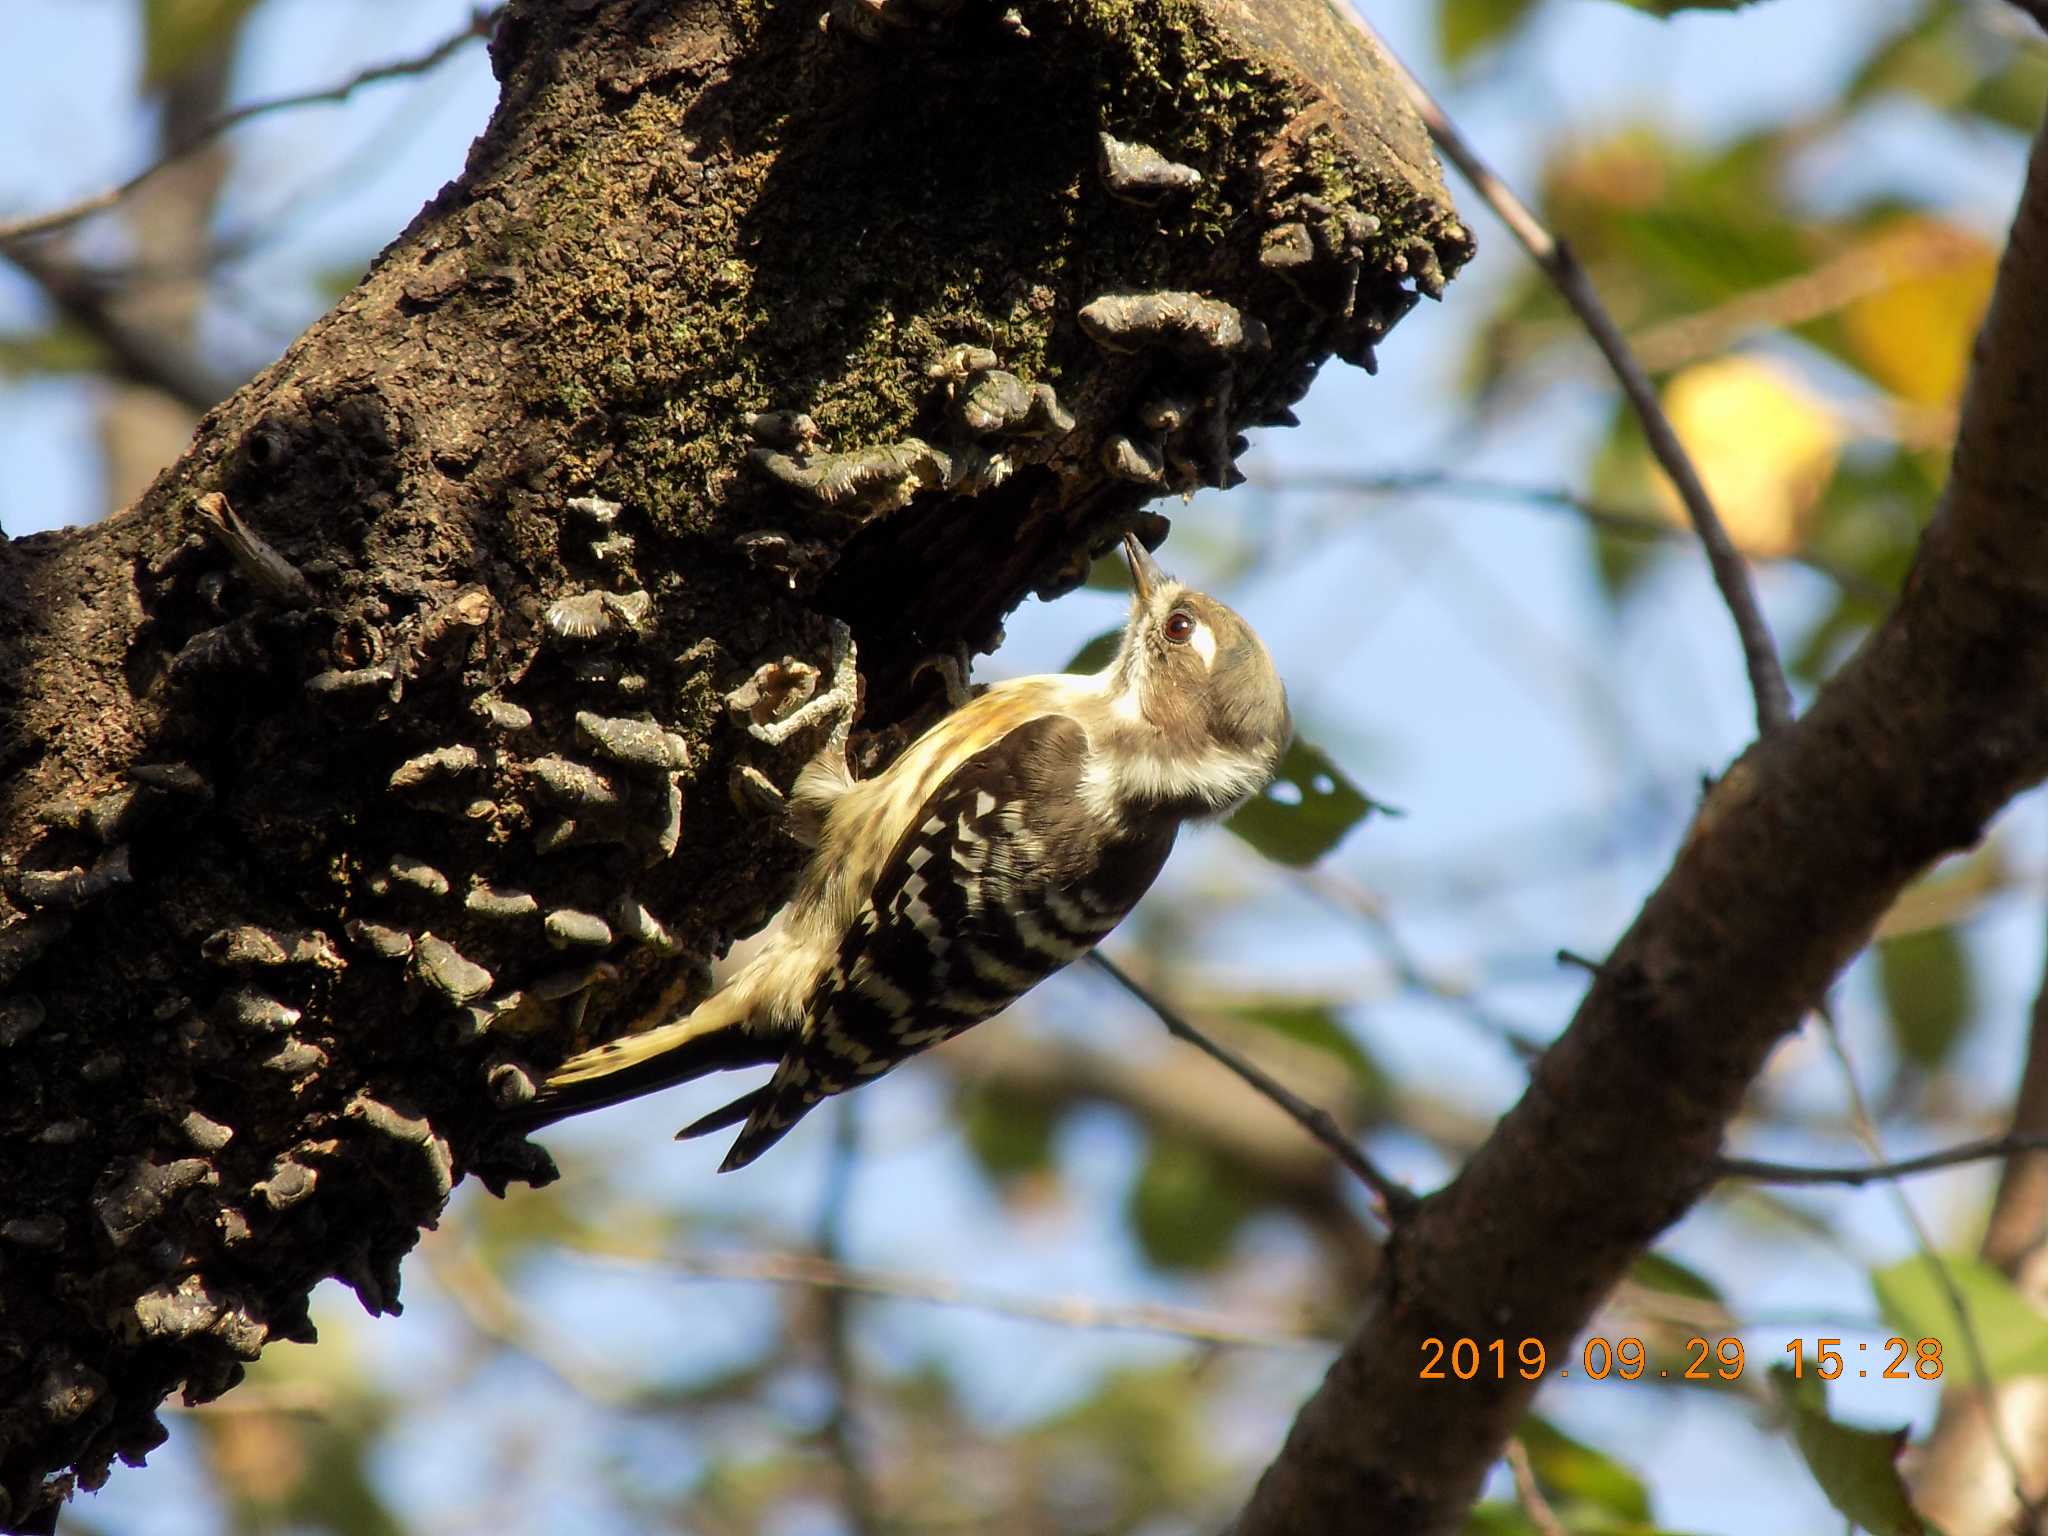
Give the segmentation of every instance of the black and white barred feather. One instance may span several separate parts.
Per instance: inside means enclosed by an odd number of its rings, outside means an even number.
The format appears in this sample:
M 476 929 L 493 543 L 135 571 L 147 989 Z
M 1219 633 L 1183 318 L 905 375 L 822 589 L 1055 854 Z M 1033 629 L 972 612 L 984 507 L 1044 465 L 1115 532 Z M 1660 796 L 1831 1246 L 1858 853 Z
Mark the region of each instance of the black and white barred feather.
M 1118 657 L 1099 675 L 1030 677 L 996 685 L 932 727 L 874 780 L 854 782 L 835 755 L 807 768 L 793 797 L 800 822 L 815 828 L 815 849 L 776 939 L 723 988 L 682 1020 L 590 1050 L 562 1064 L 528 1114 L 543 1122 L 728 1067 L 776 1062 L 768 1083 L 681 1131 L 688 1138 L 744 1123 L 722 1168 L 748 1164 L 824 1098 L 857 1086 L 990 1016 L 1092 948 L 1119 923 L 1158 875 L 1183 820 L 1223 813 L 1267 783 L 1292 732 L 1282 686 L 1259 639 L 1228 607 L 1165 578 L 1134 540 L 1127 540 L 1137 597 Z

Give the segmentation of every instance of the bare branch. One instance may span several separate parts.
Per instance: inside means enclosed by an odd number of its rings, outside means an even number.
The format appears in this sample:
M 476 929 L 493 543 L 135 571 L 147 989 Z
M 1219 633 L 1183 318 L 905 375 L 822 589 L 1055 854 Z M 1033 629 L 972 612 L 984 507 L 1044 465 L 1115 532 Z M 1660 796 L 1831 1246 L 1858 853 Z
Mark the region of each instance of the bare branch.
M 1088 958 L 1128 993 L 1154 1013 L 1171 1035 L 1202 1050 L 1292 1117 L 1376 1194 L 1390 1222 L 1398 1223 L 1419 1203 L 1414 1193 L 1379 1169 L 1326 1111 L 1305 1101 L 1262 1069 L 1202 1033 L 1165 1000 L 1131 976 L 1098 949 Z
M 1684 529 L 1662 518 L 1599 501 L 1561 487 L 1547 487 L 1448 472 L 1427 470 L 1372 475 L 1308 472 L 1253 477 L 1255 482 L 1280 491 L 1319 491 L 1387 496 L 1424 492 L 1465 499 L 1491 501 L 1568 513 L 1602 532 L 1618 537 L 1651 542 L 1675 542 L 1688 539 Z M 1888 603 L 1895 594 L 1850 568 L 1802 551 L 1778 555 L 1751 554 L 1749 558 L 1798 564 L 1828 578 L 1846 592 L 1873 603 Z
M 1547 1500 L 1537 1482 L 1524 1442 L 1518 1437 L 1509 1441 L 1504 1455 L 1514 1479 L 1518 1503 L 1539 1536 L 1568 1536 L 1568 1531 Z
M 1303 883 L 1320 897 L 1361 922 L 1377 939 L 1394 974 L 1404 988 L 1457 1009 L 1471 1024 L 1495 1038 L 1525 1061 L 1541 1054 L 1543 1042 L 1481 1002 L 1469 987 L 1432 972 L 1406 943 L 1377 894 L 1329 871 L 1311 870 L 1303 873 Z
M 235 381 L 214 371 L 170 335 L 128 322 L 116 313 L 112 295 L 96 273 L 60 258 L 51 251 L 25 245 L 11 247 L 0 241 L 5 258 L 38 284 L 56 308 L 105 349 L 119 374 L 162 391 L 198 414 L 208 410 L 233 391 Z
M 1841 1185 L 1854 1187 L 1903 1178 L 1977 1162 L 2011 1158 L 2020 1154 L 2048 1150 L 2048 1133 L 2012 1134 L 1963 1143 L 1911 1158 L 1857 1165 L 1811 1166 L 1729 1157 L 1717 1160 L 1714 1170 L 1717 1177 L 1780 1185 Z
M 417 56 L 367 68 L 329 87 L 250 102 L 211 119 L 178 145 L 125 180 L 81 200 L 41 214 L 0 222 L 0 245 L 62 229 L 113 207 L 159 173 L 223 134 L 257 117 L 313 105 L 340 103 L 364 86 L 428 73 L 473 39 L 489 37 L 504 6 L 478 7 L 463 28 Z
M 609 1407 L 628 1406 L 636 1394 L 633 1386 L 587 1358 L 577 1348 L 530 1315 L 479 1258 L 466 1234 L 451 1223 L 430 1236 L 420 1250 L 428 1270 L 468 1327 L 479 1336 L 535 1362 L 564 1385 L 590 1401 Z
M 818 1329 L 834 1391 L 832 1407 L 819 1433 L 837 1468 L 842 1509 L 855 1536 L 878 1536 L 885 1529 L 874 1479 L 869 1470 L 860 1415 L 859 1363 L 853 1347 L 851 1304 L 855 1293 L 844 1287 L 824 1287 Z M 860 1156 L 860 1100 L 844 1095 L 836 1101 L 832 1160 L 819 1208 L 813 1243 L 818 1262 L 837 1267 L 843 1259 L 846 1227 L 854 1179 Z
M 1704 548 L 1716 584 L 1737 628 L 1754 696 L 1759 733 L 1770 736 L 1793 718 L 1790 692 L 1746 568 L 1666 414 L 1648 376 L 1595 291 L 1588 274 L 1564 243 L 1552 235 L 1515 192 L 1482 161 L 1432 96 L 1355 10 L 1341 0 L 1331 0 L 1334 11 L 1388 57 L 1412 104 L 1436 143 L 1550 278 L 1603 354 L 1643 427 L 1648 444 L 1679 495 Z
M 1629 338 L 1633 350 L 1648 371 L 1663 372 L 1723 351 L 1755 332 L 1788 328 L 1828 316 L 1905 281 L 1938 273 L 1983 250 L 1980 241 L 1949 226 L 1915 221 L 1860 241 L 1807 271 L 1750 290 L 1709 309 L 1664 321 Z
M 1256 1348 L 1325 1348 L 1332 1341 L 1306 1326 L 1279 1322 L 1244 1322 L 1192 1309 L 1145 1303 L 1117 1304 L 1082 1298 L 1044 1298 L 1006 1295 L 927 1275 L 874 1270 L 833 1263 L 808 1254 L 689 1252 L 637 1255 L 586 1247 L 577 1250 L 589 1258 L 655 1266 L 702 1279 L 822 1288 L 873 1297 L 963 1308 L 1071 1328 L 1155 1334 L 1222 1346 Z

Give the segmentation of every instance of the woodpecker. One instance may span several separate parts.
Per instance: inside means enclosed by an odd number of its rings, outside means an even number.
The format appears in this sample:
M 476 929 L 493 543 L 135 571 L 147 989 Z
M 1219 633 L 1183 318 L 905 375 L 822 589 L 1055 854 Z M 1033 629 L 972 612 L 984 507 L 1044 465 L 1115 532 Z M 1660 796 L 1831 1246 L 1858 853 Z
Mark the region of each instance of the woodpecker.
M 1028 676 L 996 684 L 937 722 L 876 777 L 856 782 L 835 747 L 803 769 L 790 796 L 793 828 L 813 851 L 774 938 L 722 988 L 683 1018 L 570 1057 L 549 1077 L 524 1115 L 540 1124 L 724 1069 L 776 1063 L 769 1082 L 679 1131 L 687 1139 L 744 1123 L 719 1171 L 748 1165 L 824 1098 L 856 1087 L 990 1016 L 1101 942 L 1157 878 L 1183 821 L 1224 816 L 1270 782 L 1293 731 L 1284 688 L 1265 646 L 1239 614 L 1166 575 L 1132 535 L 1123 540 L 1135 594 L 1116 657 L 1099 673 Z

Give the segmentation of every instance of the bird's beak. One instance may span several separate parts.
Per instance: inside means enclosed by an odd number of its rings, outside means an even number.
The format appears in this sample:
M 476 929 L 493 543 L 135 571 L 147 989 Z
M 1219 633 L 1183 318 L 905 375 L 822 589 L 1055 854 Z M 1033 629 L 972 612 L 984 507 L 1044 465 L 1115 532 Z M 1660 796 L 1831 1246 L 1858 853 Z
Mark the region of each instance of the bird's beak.
M 1133 533 L 1126 533 L 1123 541 L 1126 558 L 1130 568 L 1134 590 L 1141 604 L 1147 603 L 1155 589 L 1164 583 L 1165 577 L 1157 563 Z

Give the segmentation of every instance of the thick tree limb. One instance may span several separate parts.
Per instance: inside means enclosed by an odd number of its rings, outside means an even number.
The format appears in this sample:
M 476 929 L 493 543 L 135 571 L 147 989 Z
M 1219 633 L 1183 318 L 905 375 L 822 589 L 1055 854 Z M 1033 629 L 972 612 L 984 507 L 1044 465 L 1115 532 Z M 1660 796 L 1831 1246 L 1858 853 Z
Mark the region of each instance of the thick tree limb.
M 1568 1031 L 1536 1064 L 1530 1089 L 1451 1185 L 1427 1199 L 1389 1243 L 1385 1273 L 1367 1317 L 1301 1416 L 1241 1518 L 1239 1536 L 1316 1536 L 1370 1529 L 1380 1536 L 1452 1532 L 1528 1405 L 1534 1386 L 1518 1380 L 1436 1383 L 1416 1379 L 1423 1337 L 1535 1338 L 1563 1350 L 1656 1234 L 1684 1213 L 1711 1180 L 1726 1127 L 1771 1048 L 1807 1014 L 1903 885 L 1938 856 L 1973 843 L 2005 801 L 2048 772 L 2048 436 L 2039 427 L 2048 406 L 2048 133 L 2036 140 L 2030 172 L 1977 349 L 1949 484 L 1896 610 L 1798 722 L 1748 750 L 1708 793 L 1672 869 L 1603 965 Z
M 0 1517 L 0 1527 L 46 1530 L 65 1491 L 158 1444 L 163 1396 L 218 1397 L 270 1339 L 310 1337 L 306 1292 L 338 1273 L 372 1311 L 396 1308 L 398 1264 L 460 1177 L 545 1180 L 552 1164 L 505 1123 L 547 1062 L 687 1002 L 715 952 L 778 906 L 798 854 L 777 814 L 783 787 L 865 694 L 868 759 L 899 745 L 931 701 L 918 666 L 935 653 L 990 645 L 1023 594 L 1066 590 L 1159 492 L 1231 480 L 1241 430 L 1282 414 L 1331 352 L 1356 357 L 1469 254 L 1423 134 L 1374 53 L 1310 0 L 1025 0 L 1016 7 L 867 4 L 729 0 L 525 0 L 508 8 L 491 44 L 503 96 L 468 165 L 284 359 L 202 420 L 193 449 L 131 510 L 89 530 L 0 544 Z M 253 585 L 204 529 L 221 504 L 305 581 Z M 1115 157 L 1104 133 L 1200 171 L 1159 187 Z

